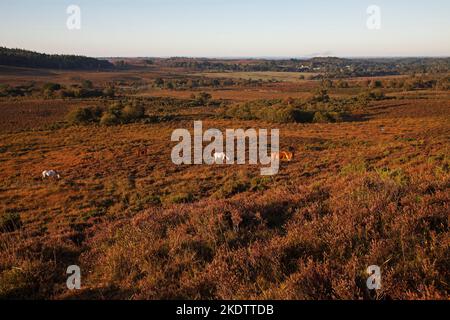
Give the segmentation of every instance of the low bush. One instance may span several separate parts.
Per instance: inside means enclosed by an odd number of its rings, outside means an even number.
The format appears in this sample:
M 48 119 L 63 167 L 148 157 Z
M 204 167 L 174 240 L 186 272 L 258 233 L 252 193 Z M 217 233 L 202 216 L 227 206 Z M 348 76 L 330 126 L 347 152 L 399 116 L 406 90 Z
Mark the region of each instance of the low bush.
M 275 100 L 261 100 L 232 105 L 228 107 L 224 107 L 223 115 L 227 118 L 235 118 L 243 120 L 262 120 L 277 123 L 300 123 L 323 122 L 334 122 L 341 121 L 344 114 L 347 102 L 341 104 L 337 102 L 332 103 L 318 102 L 314 99 L 307 103 L 293 99 L 289 99 L 285 101 Z
M 136 120 L 138 120 L 144 117 L 145 113 L 145 108 L 139 105 L 135 104 L 129 104 L 131 105 L 126 105 L 122 110 L 122 119 L 126 122 L 132 122 Z
M 314 115 L 313 122 L 316 123 L 323 123 L 338 122 L 342 121 L 342 117 L 340 113 L 334 112 L 316 112 Z
M 0 84 L 0 97 L 16 97 L 29 96 L 33 95 L 34 91 L 38 91 L 39 90 L 35 88 L 34 83 L 30 83 L 30 84 L 21 85 L 17 86 L 14 87 L 7 84 Z
M 222 185 L 220 189 L 213 194 L 212 197 L 218 199 L 228 198 L 235 195 L 246 191 L 250 189 L 252 185 L 248 178 L 242 175 L 233 175 Z M 257 188 L 257 185 L 254 184 L 253 187 Z
M 206 92 L 200 92 L 199 94 L 195 95 L 193 95 L 194 102 L 199 106 L 208 106 L 212 98 L 211 94 L 210 94 Z
M 21 228 L 22 224 L 21 219 L 19 214 L 14 212 L 4 212 L 0 217 L 0 232 L 12 232 L 20 228 Z
M 107 112 L 103 114 L 100 120 L 100 124 L 102 125 L 109 126 L 120 124 L 120 122 L 121 122 L 119 117 L 113 113 L 109 112 Z
M 45 84 L 44 84 L 42 89 L 45 91 L 49 90 L 50 91 L 57 91 L 61 89 L 63 87 L 60 84 L 56 83 L 47 83 Z
M 111 105 L 109 107 L 106 111 L 99 107 L 82 107 L 71 111 L 66 117 L 66 121 L 71 125 L 98 123 L 102 125 L 113 125 L 130 123 L 138 121 L 145 118 L 145 108 L 137 103 L 130 103 L 126 104 L 118 102 Z
M 167 196 L 166 202 L 169 203 L 176 204 L 189 203 L 193 201 L 194 199 L 192 193 L 188 192 L 182 192 L 174 194 L 173 194 L 168 197 Z
M 76 125 L 94 123 L 99 121 L 101 116 L 102 116 L 102 109 L 98 107 L 81 107 L 71 111 L 66 117 L 66 121 L 71 125 Z

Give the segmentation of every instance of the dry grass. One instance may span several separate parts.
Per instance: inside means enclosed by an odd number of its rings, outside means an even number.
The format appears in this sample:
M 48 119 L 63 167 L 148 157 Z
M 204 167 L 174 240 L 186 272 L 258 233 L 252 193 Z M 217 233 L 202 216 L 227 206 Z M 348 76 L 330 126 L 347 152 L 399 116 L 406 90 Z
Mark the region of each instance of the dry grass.
M 90 126 L 33 131 L 54 122 L 61 121 L 64 113 L 74 106 L 89 105 L 88 101 L 36 101 L 24 98 L 0 103 L 2 129 L 0 136 L 0 215 L 15 214 L 20 217 L 20 223 L 0 233 L 0 298 L 45 298 L 200 299 L 358 299 L 374 297 L 365 290 L 366 268 L 373 263 L 382 266 L 383 287 L 376 298 L 409 299 L 449 299 L 449 268 L 450 120 L 450 95 L 440 92 L 422 92 L 423 98 L 408 96 L 398 99 L 375 102 L 360 115 L 360 121 L 329 124 L 280 124 L 282 147 L 294 146 L 296 153 L 295 161 L 283 165 L 279 175 L 262 179 L 256 166 L 174 166 L 170 160 L 170 136 L 174 128 L 192 128 L 193 119 L 214 111 L 204 108 L 184 112 L 182 119 L 158 124 L 134 124 L 110 127 Z M 226 128 L 265 128 L 274 126 L 263 122 L 218 120 L 206 116 L 203 127 Z M 69 293 L 65 288 L 65 269 L 72 264 L 81 265 L 83 290 Z M 49 168 L 60 170 L 63 177 L 60 181 L 41 181 L 39 172 Z M 246 92 L 235 92 L 229 98 L 235 100 L 246 99 Z M 274 95 L 292 94 L 289 83 Z M 144 147 L 152 151 L 148 156 L 138 156 L 136 151 Z M 45 111 L 41 119 L 35 115 Z
M 46 100 L 34 98 L 0 98 L 0 133 L 7 133 L 23 131 L 47 129 L 64 120 L 65 115 L 71 110 L 79 106 L 94 105 L 99 105 L 100 101 L 90 100 L 69 101 L 57 99 L 51 100 Z

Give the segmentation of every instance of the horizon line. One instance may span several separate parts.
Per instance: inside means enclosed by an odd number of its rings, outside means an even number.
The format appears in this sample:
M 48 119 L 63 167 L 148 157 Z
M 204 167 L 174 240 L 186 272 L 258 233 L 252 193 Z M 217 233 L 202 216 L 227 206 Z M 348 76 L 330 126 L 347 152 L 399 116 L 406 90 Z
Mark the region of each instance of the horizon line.
M 450 58 L 450 54 L 446 55 L 372 55 L 334 55 L 330 54 L 324 55 L 319 54 L 317 55 L 310 55 L 286 56 L 282 55 L 276 56 L 267 55 L 255 56 L 208 56 L 194 55 L 190 56 L 184 55 L 170 55 L 154 56 L 150 55 L 146 56 L 142 55 L 117 56 L 113 55 L 109 56 L 91 55 L 72 53 L 52 53 L 31 49 L 6 47 L 0 44 L 0 48 L 3 48 L 15 50 L 21 50 L 34 52 L 42 54 L 53 55 L 66 55 L 81 56 L 102 59 L 169 59 L 174 58 L 197 59 L 211 59 L 234 60 L 242 59 L 253 60 L 285 60 L 300 59 L 307 60 L 317 58 L 329 58 L 352 59 L 392 59 L 415 58 Z
M 388 59 L 415 58 L 450 58 L 450 55 L 397 55 L 375 56 L 347 56 L 331 55 L 303 56 L 184 56 L 180 55 L 180 56 L 175 55 L 173 56 L 89 56 L 91 57 L 101 59 L 117 59 L 121 58 L 126 59 L 143 59 L 147 58 L 154 59 L 169 59 L 174 58 L 197 59 L 212 59 L 235 60 L 241 59 L 254 60 L 281 60 L 302 59 L 306 60 L 310 59 L 319 58 L 328 58 L 351 59 Z

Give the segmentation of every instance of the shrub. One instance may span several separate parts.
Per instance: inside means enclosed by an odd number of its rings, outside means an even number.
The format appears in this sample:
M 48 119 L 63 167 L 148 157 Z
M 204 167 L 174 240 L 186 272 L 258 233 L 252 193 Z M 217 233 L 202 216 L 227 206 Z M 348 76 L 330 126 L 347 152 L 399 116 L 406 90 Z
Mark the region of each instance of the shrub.
M 109 87 L 103 90 L 98 89 L 94 89 L 82 88 L 75 87 L 67 90 L 63 90 L 59 91 L 59 94 L 61 98 L 94 98 L 103 97 L 112 98 L 115 96 L 115 92 L 113 88 Z
M 156 78 L 154 82 L 155 86 L 158 87 L 163 87 L 164 85 L 164 80 L 160 78 Z
M 332 88 L 333 86 L 333 81 L 329 79 L 323 79 L 321 83 L 322 83 L 322 87 L 325 88 Z
M 370 90 L 362 93 L 358 96 L 358 100 L 361 101 L 369 101 L 373 100 L 377 101 L 386 99 L 386 97 L 383 91 L 381 90 Z
M 253 191 L 262 191 L 267 189 L 270 182 L 270 178 L 266 177 L 254 177 L 250 182 L 250 190 Z
M 75 88 L 73 92 L 75 98 L 90 98 L 101 97 L 103 94 L 104 93 L 100 90 L 92 89 L 80 88 L 82 89 L 78 88 L 76 90 Z
M 314 114 L 313 122 L 316 123 L 321 123 L 338 122 L 342 120 L 341 114 L 337 112 L 321 112 L 319 111 Z
M 195 96 L 195 102 L 200 106 L 207 106 L 212 98 L 211 94 L 210 94 L 206 92 L 200 92 L 199 94 Z
M 63 87 L 60 84 L 56 83 L 47 83 L 45 84 L 44 84 L 42 89 L 44 90 L 42 91 L 51 91 L 51 92 L 60 90 Z
M 32 299 L 32 297 L 35 297 L 36 291 L 36 287 L 35 282 L 40 280 L 33 277 L 33 273 L 37 272 L 31 268 L 37 266 L 37 263 L 29 263 L 19 268 L 15 268 L 3 270 L 0 273 L 0 299 L 4 300 L 25 299 Z
M 370 93 L 370 97 L 374 100 L 382 100 L 386 98 L 384 93 L 380 90 L 375 90 L 371 92 Z
M 4 97 L 8 96 L 9 92 L 9 85 L 4 84 L 0 84 L 0 97 Z
M 101 108 L 97 107 L 82 107 L 76 109 L 72 111 L 66 116 L 66 120 L 69 124 L 73 125 L 86 124 L 94 122 L 97 122 L 100 117 L 102 112 Z
M 133 104 L 132 105 L 128 105 L 123 108 L 122 113 L 122 119 L 126 122 L 131 122 L 143 118 L 145 114 L 145 108 L 139 105 Z
M 394 170 L 387 168 L 378 168 L 374 170 L 379 174 L 380 178 L 385 179 L 383 180 L 389 179 L 393 181 L 400 186 L 404 186 L 409 184 L 410 183 L 410 179 L 408 175 L 404 173 L 401 169 L 394 169 Z
M 103 125 L 109 126 L 116 125 L 121 123 L 120 118 L 115 114 L 109 111 L 105 113 L 104 113 L 101 118 L 100 120 L 100 124 Z
M 145 117 L 145 108 L 134 103 L 125 106 L 121 103 L 113 103 L 105 113 L 101 107 L 92 107 L 78 108 L 70 112 L 66 117 L 67 122 L 72 125 L 77 124 L 83 124 L 96 123 L 100 122 L 101 125 L 113 125 L 117 124 L 134 122 Z
M 375 80 L 371 81 L 371 82 L 369 86 L 371 88 L 382 88 L 383 86 L 383 84 L 381 80 Z
M 10 85 L 4 84 L 0 85 L 0 97 L 4 97 L 11 96 L 9 97 L 27 96 L 31 95 L 33 91 L 34 86 L 33 82 L 32 84 L 16 86 L 17 87 L 11 87 Z
M 20 228 L 22 225 L 21 219 L 19 214 L 14 212 L 6 212 L 8 213 L 3 213 L 1 217 L 0 218 L 0 232 L 12 232 Z
M 112 87 L 108 87 L 104 89 L 102 93 L 104 97 L 113 98 L 114 98 L 115 94 L 115 89 Z
M 315 93 L 312 99 L 313 102 L 329 102 L 330 100 L 330 96 L 329 98 L 328 91 L 324 88 L 319 88 Z
M 125 105 L 122 103 L 115 103 L 108 108 L 108 113 L 116 117 L 112 117 L 108 116 L 105 121 L 111 120 L 115 123 L 129 123 L 134 122 L 145 117 L 145 108 L 142 106 L 135 103 L 132 103 Z
M 235 195 L 246 191 L 250 189 L 251 185 L 251 184 L 247 179 L 246 177 L 241 177 L 233 176 L 233 177 L 225 182 L 220 189 L 213 194 L 213 198 L 220 199 L 224 198 L 228 198 Z
M 170 203 L 176 204 L 189 203 L 193 201 L 194 200 L 194 196 L 189 192 L 183 193 L 185 192 L 181 193 L 178 193 L 171 195 L 167 198 L 167 202 Z
M 293 109 L 292 112 L 294 119 L 297 122 L 304 123 L 308 123 L 312 121 L 313 119 L 313 113 L 309 111 L 305 111 L 297 109 Z
M 61 85 L 56 83 L 47 83 L 43 85 L 42 90 L 44 97 L 52 97 L 55 91 L 58 91 L 62 89 Z
M 170 115 L 163 115 L 159 116 L 157 115 L 152 115 L 144 118 L 143 123 L 148 124 L 152 124 L 156 123 L 167 122 L 172 121 L 175 117 L 176 116 Z
M 329 122 L 329 119 L 328 114 L 321 112 L 316 112 L 314 115 L 313 122 L 318 123 L 325 123 Z
M 115 103 L 111 105 L 110 105 L 108 109 L 108 112 L 112 114 L 113 114 L 119 118 L 122 116 L 123 105 L 120 103 Z
M 287 99 L 286 101 L 272 100 L 264 100 L 242 103 L 244 104 L 236 104 L 225 108 L 224 115 L 231 118 L 236 118 L 244 120 L 254 120 L 258 119 L 278 123 L 289 123 L 293 122 L 302 123 L 310 123 L 314 121 L 315 113 L 320 110 L 328 110 L 328 121 L 340 121 L 341 119 L 340 115 L 343 111 L 347 102 L 339 103 L 327 103 L 311 102 L 305 105 L 294 99 Z
M 149 195 L 141 199 L 139 199 L 138 204 L 141 205 L 160 205 L 161 203 L 161 199 L 159 196 L 155 195 Z
M 82 88 L 87 89 L 93 89 L 94 87 L 92 81 L 88 80 L 83 80 L 81 84 Z

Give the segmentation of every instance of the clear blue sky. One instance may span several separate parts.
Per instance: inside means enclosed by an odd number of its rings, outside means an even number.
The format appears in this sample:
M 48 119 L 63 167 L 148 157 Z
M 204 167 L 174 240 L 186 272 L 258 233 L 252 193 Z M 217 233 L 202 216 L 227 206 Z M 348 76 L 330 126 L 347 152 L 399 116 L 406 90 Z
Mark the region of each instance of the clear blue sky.
M 172 56 L 237 57 L 248 56 L 297 57 L 317 55 L 352 56 L 450 56 L 450 0 L 444 0 L 290 0 L 45 0 L 0 0 L 0 46 L 16 47 L 51 53 L 73 53 L 94 56 Z M 66 7 L 72 3 L 81 7 L 81 31 L 69 31 L 66 26 Z M 375 31 L 367 29 L 367 6 L 377 4 L 381 9 L 381 30 Z

